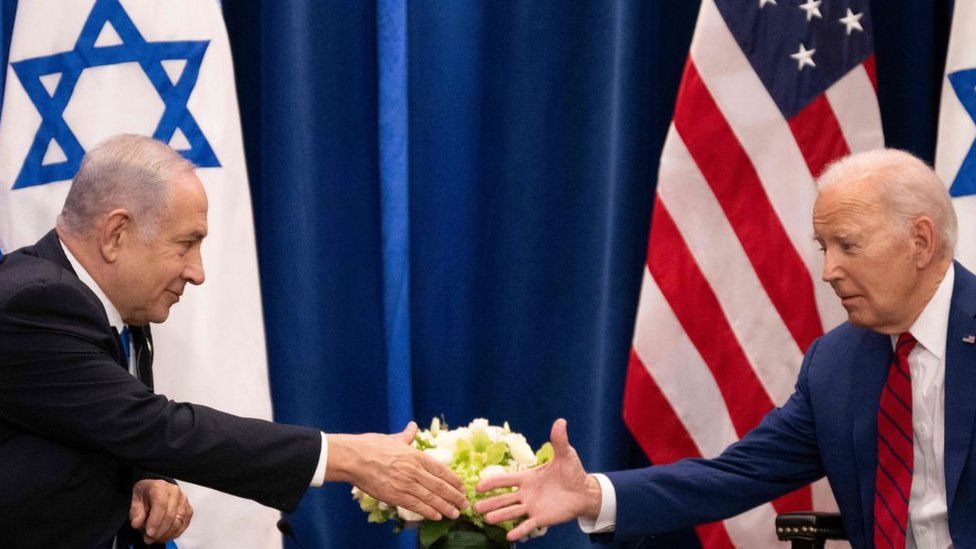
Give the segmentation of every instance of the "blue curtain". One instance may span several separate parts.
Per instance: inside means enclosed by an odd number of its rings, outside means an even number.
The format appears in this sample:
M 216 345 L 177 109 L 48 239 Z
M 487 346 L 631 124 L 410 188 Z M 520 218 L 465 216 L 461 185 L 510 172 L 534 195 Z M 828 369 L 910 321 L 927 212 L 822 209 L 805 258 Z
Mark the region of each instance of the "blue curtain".
M 379 2 L 351 3 L 224 2 L 235 54 L 257 220 L 276 418 L 340 431 L 399 429 L 388 420 L 409 407 L 420 422 L 442 413 L 454 425 L 482 415 L 496 422 L 508 420 L 535 444 L 545 441 L 553 418 L 567 417 L 571 436 L 585 463 L 595 470 L 621 469 L 642 462 L 620 419 L 621 398 L 659 155 L 698 7 L 696 2 L 425 2 Z M 949 8 L 948 3 L 876 1 L 874 5 L 881 98 L 889 142 L 931 159 Z M 341 488 L 308 494 L 294 519 L 305 543 L 321 547 L 390 546 L 389 526 L 367 525 Z M 572 525 L 552 529 L 535 547 L 588 547 L 589 541 Z M 660 544 L 695 545 L 694 535 L 685 531 Z M 913 50 L 905 52 L 905 36 L 912 36 Z
M 510 422 L 536 445 L 545 441 L 553 418 L 567 417 L 572 441 L 592 470 L 618 469 L 643 463 L 620 418 L 623 381 L 643 263 L 658 160 L 697 12 L 697 2 L 603 0 L 594 2 L 378 0 L 374 2 L 223 0 L 234 57 L 257 232 L 275 418 L 335 432 L 398 431 L 409 416 L 424 422 L 441 413 L 455 426 L 476 417 Z M 951 1 L 873 0 L 880 99 L 888 143 L 932 159 L 939 92 Z M 304 547 L 396 547 L 389 525 L 368 525 L 343 485 L 309 492 L 292 519 Z M 567 524 L 529 545 L 540 549 L 590 546 L 576 526 Z M 0 34 L 4 68 L 17 1 L 0 0 Z M 688 531 L 660 541 L 662 545 L 694 546 L 694 535 Z

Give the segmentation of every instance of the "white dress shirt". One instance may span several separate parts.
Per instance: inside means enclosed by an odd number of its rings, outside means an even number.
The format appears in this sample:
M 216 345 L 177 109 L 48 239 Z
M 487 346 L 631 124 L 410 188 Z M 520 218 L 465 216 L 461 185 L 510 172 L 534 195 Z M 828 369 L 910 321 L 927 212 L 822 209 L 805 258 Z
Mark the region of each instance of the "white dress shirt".
M 909 506 L 909 524 L 906 543 L 907 548 L 943 549 L 952 547 L 948 526 L 946 486 L 944 470 L 945 366 L 946 341 L 955 270 L 951 264 L 936 292 L 909 331 L 919 341 L 908 357 L 912 378 L 914 453 L 914 464 Z M 605 475 L 594 474 L 602 489 L 601 510 L 595 522 L 581 517 L 578 522 L 584 533 L 606 533 L 614 530 L 616 518 L 616 499 L 613 485 Z M 891 341 L 893 350 L 899 336 L 892 334 Z
M 104 292 L 63 242 L 59 240 L 61 247 L 79 280 L 89 288 L 98 298 L 106 312 L 109 323 L 120 335 L 125 325 L 120 313 Z M 309 484 L 313 487 L 319 487 L 324 484 L 328 457 L 328 443 L 326 434 L 322 431 L 320 454 L 318 463 Z M 135 361 L 130 359 L 128 367 L 131 375 L 135 376 Z M 130 348 L 126 353 L 129 357 L 133 356 Z M 129 344 L 131 347 L 131 338 Z

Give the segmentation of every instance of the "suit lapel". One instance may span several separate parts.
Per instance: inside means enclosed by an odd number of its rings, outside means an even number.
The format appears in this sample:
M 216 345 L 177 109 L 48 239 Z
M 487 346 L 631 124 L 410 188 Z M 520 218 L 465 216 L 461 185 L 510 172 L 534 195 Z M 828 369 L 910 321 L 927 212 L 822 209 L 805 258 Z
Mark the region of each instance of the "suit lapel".
M 945 383 L 945 473 L 948 506 L 951 507 L 963 468 L 969 455 L 976 411 L 976 345 L 964 342 L 964 338 L 976 336 L 976 277 L 956 263 L 956 275 L 950 312 L 946 344 Z
M 893 355 L 890 337 L 886 335 L 864 330 L 862 343 L 858 347 L 858 353 L 852 362 L 850 370 L 852 375 L 852 396 L 850 414 L 853 430 L 852 435 L 863 514 L 864 528 L 869 537 L 873 529 L 873 517 L 875 482 L 877 463 L 877 417 L 881 395 Z

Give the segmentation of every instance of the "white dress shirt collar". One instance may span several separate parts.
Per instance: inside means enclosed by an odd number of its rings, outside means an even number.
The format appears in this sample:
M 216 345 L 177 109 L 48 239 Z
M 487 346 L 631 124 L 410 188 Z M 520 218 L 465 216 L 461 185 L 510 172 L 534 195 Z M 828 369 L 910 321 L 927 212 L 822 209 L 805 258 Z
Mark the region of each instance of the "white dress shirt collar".
M 59 243 L 75 273 L 81 282 L 88 286 L 100 301 L 104 308 L 110 325 L 114 327 L 120 332 L 124 328 L 125 324 L 118 309 L 114 306 L 103 291 L 68 248 L 59 238 Z
M 923 347 L 934 355 L 941 361 L 945 360 L 946 341 L 950 308 L 954 283 L 954 267 L 951 263 L 937 290 L 909 330 L 911 334 Z M 893 348 L 899 336 L 896 334 L 891 336 Z

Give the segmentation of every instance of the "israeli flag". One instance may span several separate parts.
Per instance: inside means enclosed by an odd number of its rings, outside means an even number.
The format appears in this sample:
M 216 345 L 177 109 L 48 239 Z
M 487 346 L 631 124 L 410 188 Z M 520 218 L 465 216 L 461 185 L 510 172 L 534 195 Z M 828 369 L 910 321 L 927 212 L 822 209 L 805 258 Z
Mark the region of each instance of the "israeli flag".
M 970 271 L 976 268 L 976 2 L 955 2 L 943 84 L 935 164 L 936 171 L 949 188 L 959 221 L 959 237 L 956 256 Z
M 52 228 L 83 154 L 106 137 L 123 132 L 149 135 L 170 144 L 193 162 L 210 198 L 209 235 L 202 247 L 208 281 L 201 287 L 188 287 L 185 300 L 173 308 L 169 321 L 153 328 L 156 346 L 154 371 L 157 391 L 177 400 L 197 402 L 240 415 L 269 419 L 272 415 L 253 224 L 229 44 L 217 0 L 34 0 L 19 2 L 15 18 L 0 121 L 0 249 L 7 251 L 32 243 Z M 275 528 L 278 512 L 255 503 L 183 483 L 195 510 L 192 526 L 176 543 L 182 548 L 281 547 L 281 538 Z

